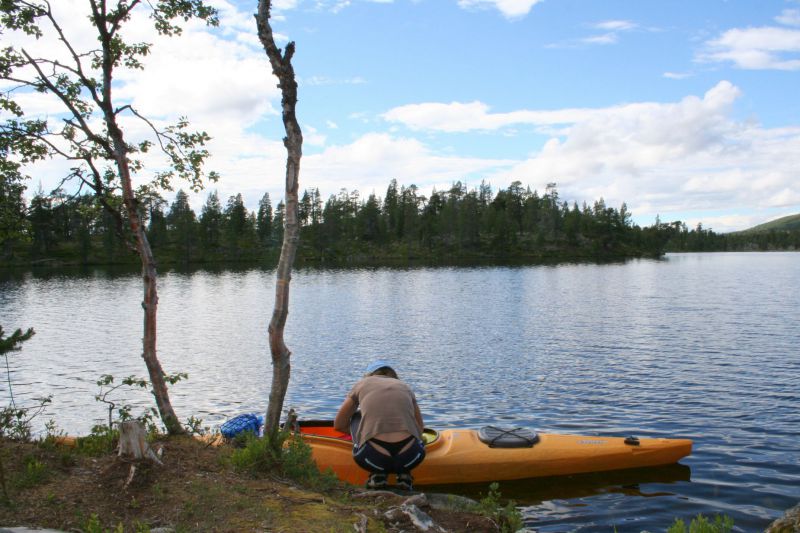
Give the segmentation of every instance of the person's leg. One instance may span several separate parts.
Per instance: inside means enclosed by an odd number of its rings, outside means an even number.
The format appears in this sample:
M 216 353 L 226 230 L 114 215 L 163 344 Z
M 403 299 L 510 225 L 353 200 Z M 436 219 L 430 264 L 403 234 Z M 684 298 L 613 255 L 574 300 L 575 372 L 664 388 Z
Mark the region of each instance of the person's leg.
M 353 450 L 353 456 L 356 463 L 362 468 L 372 473 L 367 482 L 367 488 L 377 489 L 387 487 L 387 474 L 393 471 L 394 463 L 392 457 L 378 450 L 370 440 Z
M 394 464 L 393 469 L 397 475 L 397 486 L 403 490 L 413 490 L 413 477 L 410 471 L 421 464 L 425 457 L 425 451 L 424 444 L 419 440 L 415 438 L 394 457 Z

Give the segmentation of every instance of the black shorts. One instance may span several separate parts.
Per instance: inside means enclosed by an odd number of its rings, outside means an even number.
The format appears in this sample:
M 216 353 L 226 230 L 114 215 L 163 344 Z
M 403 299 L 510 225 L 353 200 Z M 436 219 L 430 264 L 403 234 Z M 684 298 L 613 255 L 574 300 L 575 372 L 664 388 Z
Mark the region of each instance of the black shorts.
M 356 463 L 362 468 L 374 473 L 387 473 L 402 474 L 407 473 L 420 464 L 425 457 L 424 443 L 413 435 L 402 441 L 395 443 L 384 442 L 376 439 L 372 439 L 353 449 L 353 456 Z M 372 444 L 374 442 L 391 453 L 391 455 L 386 455 L 375 448 Z M 402 450 L 410 441 L 411 445 L 406 449 Z

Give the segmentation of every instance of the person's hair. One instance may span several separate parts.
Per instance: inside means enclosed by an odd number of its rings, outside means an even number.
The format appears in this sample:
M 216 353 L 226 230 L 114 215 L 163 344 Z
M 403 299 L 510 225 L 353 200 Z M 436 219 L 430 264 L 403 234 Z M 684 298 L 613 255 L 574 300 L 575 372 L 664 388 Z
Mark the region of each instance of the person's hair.
M 397 374 L 393 368 L 389 367 L 382 367 L 368 374 L 368 376 L 376 376 L 378 375 L 391 377 L 395 379 L 399 379 Z

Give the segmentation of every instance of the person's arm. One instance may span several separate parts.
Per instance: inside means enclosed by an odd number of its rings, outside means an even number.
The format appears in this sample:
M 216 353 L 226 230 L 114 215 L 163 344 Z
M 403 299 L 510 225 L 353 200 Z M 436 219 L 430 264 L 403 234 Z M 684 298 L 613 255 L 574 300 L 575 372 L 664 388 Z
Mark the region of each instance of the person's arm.
M 414 401 L 415 417 L 421 434 L 424 430 L 424 425 L 422 416 L 418 404 Z
M 350 420 L 352 416 L 356 411 L 358 406 L 353 398 L 349 394 L 340 407 L 334 420 L 334 428 L 339 431 L 346 434 L 350 434 Z

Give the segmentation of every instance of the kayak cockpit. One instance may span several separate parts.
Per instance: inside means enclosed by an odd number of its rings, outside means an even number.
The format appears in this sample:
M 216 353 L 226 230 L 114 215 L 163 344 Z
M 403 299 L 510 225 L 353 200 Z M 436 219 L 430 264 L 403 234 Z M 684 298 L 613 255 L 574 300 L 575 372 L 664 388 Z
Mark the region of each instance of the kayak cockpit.
M 302 420 L 297 422 L 297 428 L 302 435 L 326 438 L 341 441 L 352 442 L 352 436 L 339 431 L 334 428 L 332 420 Z M 425 428 L 423 435 L 423 440 L 426 446 L 435 442 L 439 437 L 439 432 L 429 428 Z

